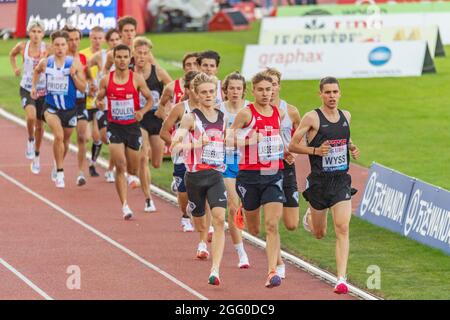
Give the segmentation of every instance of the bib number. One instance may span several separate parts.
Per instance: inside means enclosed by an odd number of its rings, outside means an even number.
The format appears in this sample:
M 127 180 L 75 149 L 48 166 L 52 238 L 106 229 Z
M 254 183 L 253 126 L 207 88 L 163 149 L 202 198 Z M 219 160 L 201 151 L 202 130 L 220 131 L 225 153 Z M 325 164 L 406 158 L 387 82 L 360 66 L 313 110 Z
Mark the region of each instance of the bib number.
M 222 141 L 212 141 L 203 147 L 202 158 L 202 163 L 207 164 L 213 166 L 219 166 L 223 164 L 224 164 L 225 155 L 224 144 Z
M 111 100 L 111 115 L 113 120 L 120 121 L 127 121 L 135 119 L 134 112 L 134 101 L 135 100 L 132 99 L 128 100 Z
M 68 95 L 69 87 L 69 77 L 67 76 L 54 76 L 50 75 L 47 79 L 47 90 L 50 94 L 55 95 Z
M 279 135 L 274 135 L 272 136 L 264 136 L 262 140 L 258 144 L 258 154 L 260 161 L 274 161 L 278 160 L 283 159 L 284 151 L 284 147 L 282 139 Z
M 347 149 L 347 144 L 344 145 L 331 147 L 330 151 L 329 151 L 328 155 L 322 158 L 322 163 L 323 171 L 327 172 L 340 171 L 346 170 L 348 168 Z

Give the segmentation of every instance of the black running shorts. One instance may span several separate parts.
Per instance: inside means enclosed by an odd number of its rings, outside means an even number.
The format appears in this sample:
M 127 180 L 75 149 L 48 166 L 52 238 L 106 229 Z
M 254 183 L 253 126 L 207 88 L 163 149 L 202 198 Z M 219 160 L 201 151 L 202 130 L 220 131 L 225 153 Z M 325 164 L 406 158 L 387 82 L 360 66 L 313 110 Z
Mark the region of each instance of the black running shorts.
M 96 116 L 97 120 L 97 122 L 99 130 L 103 130 L 102 129 L 107 127 L 108 124 L 107 111 L 106 112 L 100 111 L 98 111 L 95 116 Z
M 286 199 L 286 201 L 283 206 L 289 208 L 299 208 L 299 195 L 296 176 L 296 171 L 295 164 L 290 165 L 285 162 L 284 165 L 284 169 L 282 170 L 283 174 L 283 189 Z
M 87 109 L 87 113 L 88 115 L 87 119 L 90 123 L 91 122 L 93 121 L 96 114 L 99 110 L 100 109 L 95 108 L 93 109 Z
M 162 127 L 163 120 L 155 116 L 155 110 L 151 110 L 146 113 L 140 123 L 141 127 L 147 131 L 149 135 L 150 136 L 155 135 L 159 135 L 160 131 Z
M 330 208 L 339 202 L 351 200 L 352 193 L 351 182 L 351 176 L 347 173 L 344 173 L 335 175 L 321 174 L 310 174 L 307 178 L 307 184 L 306 189 L 303 193 L 304 197 L 315 210 L 324 210 Z
M 137 123 L 126 125 L 122 125 L 114 123 L 108 123 L 107 130 L 108 143 L 113 144 L 124 144 L 126 147 L 136 151 L 140 150 L 143 141 L 140 128 Z
M 61 122 L 62 127 L 65 128 L 75 128 L 77 125 L 77 112 L 76 108 L 75 108 L 71 110 L 59 110 L 51 106 L 46 103 L 44 108 L 46 113 L 58 116 Z
M 283 176 L 282 171 L 278 171 L 276 174 L 268 175 L 263 175 L 260 171 L 246 170 L 239 170 L 236 181 L 236 190 L 242 202 L 244 209 L 248 211 L 252 211 L 257 209 L 261 206 L 270 203 L 276 202 L 281 203 L 285 203 L 286 200 L 283 189 Z
M 207 199 L 211 209 L 218 207 L 226 209 L 227 207 L 227 195 L 225 186 L 221 172 L 212 169 L 210 170 L 205 170 L 197 172 L 186 172 L 185 177 L 185 183 L 189 202 L 188 205 L 188 212 L 190 213 L 195 217 L 201 217 L 205 215 L 205 202 Z
M 78 121 L 85 120 L 83 121 L 88 121 L 88 116 L 89 118 L 88 112 L 86 108 L 86 99 L 84 98 L 77 98 L 76 101 L 76 105 L 77 115 Z
M 44 121 L 45 101 L 45 96 L 40 97 L 36 100 L 32 99 L 31 97 L 31 93 L 29 92 L 25 89 L 21 87 L 20 88 L 20 95 L 23 109 L 30 105 L 35 107 L 36 109 L 36 115 L 38 120 Z

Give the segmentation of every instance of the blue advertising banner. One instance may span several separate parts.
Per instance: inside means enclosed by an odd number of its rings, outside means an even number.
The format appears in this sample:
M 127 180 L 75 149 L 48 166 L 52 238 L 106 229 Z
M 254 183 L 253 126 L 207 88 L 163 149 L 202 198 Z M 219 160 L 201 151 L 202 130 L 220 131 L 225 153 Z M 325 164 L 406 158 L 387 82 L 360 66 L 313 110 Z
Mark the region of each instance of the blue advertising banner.
M 118 0 L 41 0 L 37 1 L 28 1 L 27 14 L 27 21 L 39 20 L 43 21 L 46 28 L 46 33 L 49 34 L 57 30 L 62 28 L 67 24 L 74 26 L 81 30 L 84 34 L 88 34 L 91 29 L 96 26 L 100 26 L 105 29 L 115 28 L 117 19 L 117 10 Z
M 403 222 L 411 192 L 413 188 L 415 180 L 398 172 L 375 163 L 370 168 L 368 179 L 360 205 L 357 211 L 357 215 L 363 219 L 377 225 L 398 233 L 403 233 Z
M 402 234 L 408 237 L 430 246 L 438 248 L 450 254 L 450 192 L 434 186 L 430 185 L 418 180 L 415 183 L 410 199 L 406 215 Z

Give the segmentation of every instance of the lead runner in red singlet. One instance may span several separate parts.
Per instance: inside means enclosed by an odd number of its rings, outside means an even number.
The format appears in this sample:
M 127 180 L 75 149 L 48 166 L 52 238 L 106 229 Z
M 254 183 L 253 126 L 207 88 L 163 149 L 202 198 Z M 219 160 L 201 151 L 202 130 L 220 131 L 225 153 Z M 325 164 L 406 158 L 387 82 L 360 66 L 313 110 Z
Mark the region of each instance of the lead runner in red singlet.
M 103 103 L 105 97 L 108 98 L 108 135 L 110 155 L 116 168 L 116 177 L 115 181 L 116 187 L 122 206 L 123 219 L 127 220 L 132 219 L 133 213 L 127 203 L 127 184 L 125 176 L 128 167 L 128 172 L 133 175 L 137 175 L 139 166 L 140 149 L 142 145 L 142 138 L 139 123 L 142 119 L 145 113 L 150 110 L 153 103 L 153 97 L 142 76 L 134 73 L 128 68 L 131 60 L 131 49 L 123 44 L 115 47 L 113 53 L 115 66 L 116 70 L 103 77 L 100 83 L 99 91 L 97 98 L 98 103 Z M 140 108 L 139 92 L 148 100 L 143 108 Z

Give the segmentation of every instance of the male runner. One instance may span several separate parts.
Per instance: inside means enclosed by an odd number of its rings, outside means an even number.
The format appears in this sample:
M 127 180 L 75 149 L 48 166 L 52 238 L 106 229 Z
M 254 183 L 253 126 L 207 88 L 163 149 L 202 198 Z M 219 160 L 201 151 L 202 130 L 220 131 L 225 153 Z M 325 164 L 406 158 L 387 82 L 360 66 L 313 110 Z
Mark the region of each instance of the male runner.
M 139 123 L 145 114 L 151 107 L 153 103 L 153 99 L 150 91 L 141 75 L 135 73 L 128 68 L 131 60 L 131 49 L 125 45 L 117 45 L 113 51 L 115 70 L 104 76 L 101 80 L 97 100 L 101 104 L 106 96 L 108 99 L 108 127 L 109 149 L 112 160 L 116 168 L 116 177 L 115 181 L 116 187 L 122 206 L 123 219 L 127 220 L 132 219 L 133 213 L 127 204 L 127 185 L 125 175 L 127 171 L 135 176 L 138 172 L 140 151 L 142 144 L 142 138 Z M 146 105 L 140 109 L 139 98 L 139 92 L 147 99 Z
M 271 99 L 273 90 L 272 79 L 263 73 L 257 73 L 252 80 L 255 102 L 242 109 L 238 114 L 227 137 L 227 145 L 232 142 L 237 146 L 245 145 L 240 151 L 242 155 L 239 165 L 239 170 L 236 182 L 236 188 L 242 202 L 249 232 L 254 235 L 259 234 L 260 218 L 260 207 L 264 208 L 264 221 L 266 229 L 266 251 L 268 262 L 268 276 L 265 286 L 269 288 L 281 285 L 281 278 L 276 272 L 277 260 L 280 247 L 278 226 L 282 213 L 283 204 L 285 200 L 283 189 L 283 165 L 284 147 L 280 131 L 280 122 L 285 114 L 276 107 L 271 105 Z
M 155 212 L 156 208 L 152 199 L 150 189 L 151 179 L 151 175 L 148 164 L 150 159 L 155 170 L 160 167 L 162 159 L 164 146 L 164 141 L 158 136 L 162 125 L 162 120 L 154 115 L 159 106 L 160 99 L 164 86 L 173 80 L 164 69 L 156 65 L 151 64 L 147 61 L 153 44 L 147 38 L 141 37 L 137 37 L 134 41 L 133 47 L 135 64 L 134 71 L 144 77 L 145 81 L 153 96 L 153 105 L 149 112 L 147 112 L 141 122 L 140 121 L 143 140 L 143 146 L 141 150 L 141 155 L 139 172 L 142 189 L 146 198 L 145 207 L 145 212 Z M 144 107 L 147 101 L 141 94 L 140 99 L 140 106 Z
M 220 55 L 215 51 L 210 50 L 201 53 L 197 59 L 198 65 L 201 71 L 205 73 L 209 76 L 217 76 L 219 69 L 220 59 Z M 218 85 L 217 89 L 216 104 L 222 103 L 223 101 L 224 94 L 223 94 L 221 81 L 219 80 L 217 84 Z
M 192 81 L 199 72 L 197 71 L 188 71 L 183 78 L 184 88 L 184 92 L 188 99 L 177 103 L 172 109 L 164 122 L 160 132 L 160 136 L 165 142 L 168 147 L 172 144 L 172 129 L 175 127 L 177 129 L 184 115 L 188 114 L 198 106 L 198 100 L 192 86 Z M 187 191 L 185 184 L 185 179 L 186 167 L 181 153 L 172 153 L 172 158 L 174 166 L 173 177 L 175 184 L 175 188 L 177 193 L 178 203 L 182 213 L 181 225 L 184 232 L 190 232 L 194 231 L 194 227 L 192 226 L 190 217 L 186 210 L 188 203 Z
M 281 122 L 281 134 L 285 148 L 283 176 L 283 190 L 287 201 L 283 205 L 283 212 L 282 219 L 287 230 L 293 231 L 298 227 L 299 219 L 299 196 L 296 177 L 295 158 L 288 150 L 288 146 L 295 131 L 300 124 L 301 118 L 298 109 L 294 106 L 289 104 L 280 98 L 281 82 L 281 74 L 277 69 L 269 68 L 263 72 L 272 79 L 273 92 L 271 100 L 271 104 L 278 107 L 285 114 Z M 277 273 L 283 280 L 285 277 L 285 264 L 283 263 L 280 250 L 277 265 Z
M 52 180 L 54 180 L 57 188 L 65 188 L 64 175 L 64 160 L 69 148 L 69 142 L 71 134 L 77 123 L 76 90 L 84 90 L 86 86 L 85 74 L 84 69 L 79 60 L 67 55 L 68 49 L 68 42 L 69 36 L 67 32 L 61 31 L 56 31 L 51 35 L 53 55 L 47 58 L 42 59 L 34 71 L 32 84 L 31 95 L 32 99 L 37 99 L 38 95 L 37 88 L 38 83 L 42 74 L 46 74 L 46 88 L 47 92 L 45 102 L 45 119 L 51 130 L 54 136 L 53 149 L 56 169 L 52 173 Z
M 215 107 L 215 101 L 217 82 L 216 77 L 210 77 L 202 73 L 194 77 L 193 84 L 194 90 L 198 96 L 198 107 L 189 114 L 184 116 L 172 144 L 174 151 L 181 148 L 187 153 L 186 158 L 187 173 L 185 178 L 189 202 L 188 208 L 193 217 L 196 228 L 199 232 L 201 241 L 198 247 L 197 257 L 205 260 L 208 256 L 207 246 L 205 241 L 207 237 L 207 226 L 205 214 L 205 201 L 207 200 L 211 208 L 212 222 L 215 229 L 212 241 L 212 267 L 208 282 L 212 285 L 220 285 L 219 271 L 224 249 L 225 237 L 224 223 L 227 200 L 227 195 L 221 172 L 225 170 L 224 157 L 224 124 L 223 113 Z M 186 137 L 187 142 L 183 143 Z
M 102 27 L 97 26 L 92 28 L 89 35 L 90 45 L 88 48 L 80 51 L 88 60 L 88 66 L 93 79 L 93 91 L 86 97 L 86 108 L 88 115 L 87 121 L 93 125 L 90 129 L 88 125 L 88 130 L 91 129 L 93 144 L 92 142 L 91 157 L 89 167 L 89 173 L 91 177 L 98 177 L 99 175 L 96 171 L 95 164 L 101 150 L 102 142 L 96 118 L 96 114 L 98 110 L 95 105 L 95 96 L 98 89 L 98 84 L 101 78 L 101 74 L 97 66 L 89 67 L 89 60 L 96 54 L 102 52 L 102 45 L 105 40 L 105 33 Z
M 47 56 L 48 47 L 42 40 L 44 36 L 45 27 L 42 22 L 36 20 L 28 25 L 27 29 L 30 40 L 25 42 L 20 42 L 10 51 L 10 62 L 14 72 L 18 78 L 21 74 L 22 70 L 17 67 L 16 56 L 21 54 L 23 58 L 23 72 L 20 84 L 20 95 L 24 111 L 25 109 L 28 134 L 27 146 L 25 155 L 27 159 L 33 159 L 31 166 L 31 171 L 35 174 L 40 174 L 40 148 L 44 131 L 43 127 L 44 113 L 43 107 L 45 102 L 46 77 L 42 74 L 37 85 L 37 100 L 32 99 L 30 95 L 34 68 L 37 66 L 41 59 Z
M 349 250 L 349 225 L 352 213 L 351 198 L 351 177 L 348 173 L 350 151 L 354 160 L 359 158 L 359 150 L 352 142 L 350 136 L 350 124 L 351 116 L 349 112 L 338 109 L 339 102 L 341 95 L 340 86 L 338 80 L 332 77 L 325 77 L 320 82 L 320 96 L 322 100 L 322 107 L 306 113 L 289 146 L 291 152 L 310 155 L 311 173 L 307 179 L 307 188 L 303 194 L 310 206 L 310 214 L 306 214 L 304 220 L 305 228 L 313 234 L 318 239 L 324 238 L 327 228 L 327 210 L 331 209 L 336 235 L 336 253 L 337 275 L 338 280 L 334 290 L 337 294 L 346 294 L 348 290 L 346 279 L 346 273 Z M 308 146 L 301 144 L 302 139 L 306 133 Z
M 231 238 L 239 259 L 238 267 L 241 269 L 246 269 L 250 267 L 249 261 L 243 245 L 242 236 L 242 231 L 237 228 L 235 224 L 235 215 L 239 207 L 239 197 L 236 191 L 236 179 L 239 169 L 239 151 L 233 146 L 227 146 L 225 156 L 226 171 L 223 174 L 224 182 L 227 190 L 228 200 L 228 224 Z M 225 101 L 220 104 L 220 110 L 224 113 L 226 130 L 230 129 L 239 111 L 246 107 L 250 103 L 245 99 L 246 83 L 245 79 L 238 71 L 227 76 L 224 81 L 222 89 L 225 95 Z

